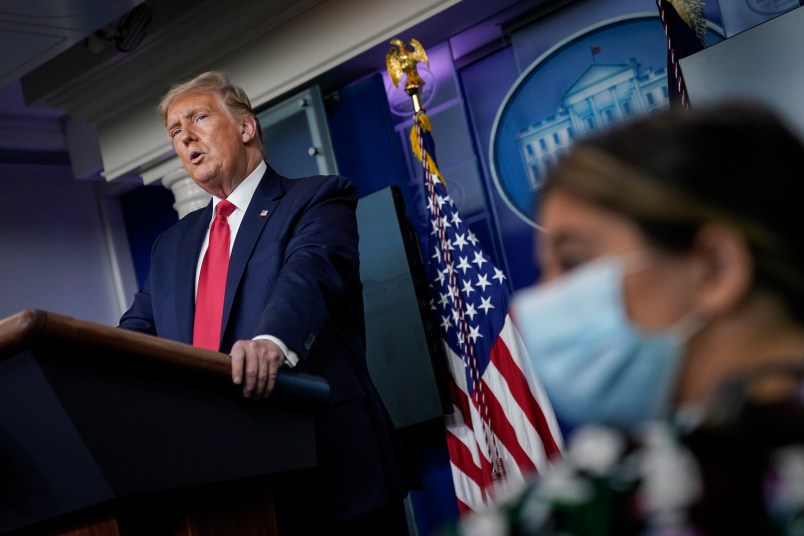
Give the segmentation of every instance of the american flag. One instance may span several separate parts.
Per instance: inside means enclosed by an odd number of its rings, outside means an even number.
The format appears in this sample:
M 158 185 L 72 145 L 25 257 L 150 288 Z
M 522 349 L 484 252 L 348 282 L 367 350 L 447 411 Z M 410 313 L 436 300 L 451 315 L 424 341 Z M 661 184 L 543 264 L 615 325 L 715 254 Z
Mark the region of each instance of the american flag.
M 461 514 L 482 509 L 500 497 L 516 491 L 529 477 L 542 471 L 562 453 L 563 441 L 551 404 L 529 366 L 526 351 L 508 313 L 509 292 L 505 273 L 494 265 L 460 215 L 448 193 L 436 164 L 429 119 L 421 109 L 415 115 L 411 138 L 413 150 L 423 165 L 429 227 L 423 246 L 433 309 L 440 323 L 440 331 L 448 357 L 450 372 L 450 393 L 454 412 L 446 417 L 446 438 L 458 508 Z

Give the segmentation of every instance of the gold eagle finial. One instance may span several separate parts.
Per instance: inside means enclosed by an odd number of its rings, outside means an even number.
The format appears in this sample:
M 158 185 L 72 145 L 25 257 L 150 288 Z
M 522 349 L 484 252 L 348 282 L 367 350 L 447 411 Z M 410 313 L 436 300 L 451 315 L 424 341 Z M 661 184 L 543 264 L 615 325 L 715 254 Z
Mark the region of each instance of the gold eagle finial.
M 405 44 L 401 39 L 395 38 L 389 42 L 394 46 L 386 53 L 386 67 L 395 88 L 397 88 L 403 74 L 407 75 L 405 90 L 409 95 L 419 92 L 424 82 L 418 74 L 416 67 L 419 62 L 423 63 L 429 67 L 429 61 L 426 53 L 420 42 L 414 38 L 410 40 L 411 50 L 407 49 Z

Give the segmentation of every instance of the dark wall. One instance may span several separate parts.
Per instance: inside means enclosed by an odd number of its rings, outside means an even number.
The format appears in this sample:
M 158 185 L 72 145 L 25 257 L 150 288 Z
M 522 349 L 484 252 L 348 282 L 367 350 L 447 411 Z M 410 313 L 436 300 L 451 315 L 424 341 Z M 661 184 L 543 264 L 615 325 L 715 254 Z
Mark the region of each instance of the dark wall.
M 150 256 L 151 248 L 158 235 L 178 219 L 178 215 L 173 207 L 174 197 L 172 192 L 159 184 L 134 189 L 120 196 L 120 202 L 137 278 L 138 288 L 143 286 L 150 264 Z

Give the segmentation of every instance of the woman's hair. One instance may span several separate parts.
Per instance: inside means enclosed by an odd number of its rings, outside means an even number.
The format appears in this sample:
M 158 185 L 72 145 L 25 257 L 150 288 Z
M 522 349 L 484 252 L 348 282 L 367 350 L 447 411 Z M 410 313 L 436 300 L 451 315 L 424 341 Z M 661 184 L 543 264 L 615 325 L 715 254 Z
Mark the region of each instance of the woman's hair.
M 691 247 L 696 234 L 704 223 L 715 222 L 731 226 L 744 235 L 751 249 L 755 267 L 754 284 L 776 292 L 787 304 L 791 313 L 804 323 L 804 241 L 801 236 L 804 175 L 804 144 L 774 113 L 758 103 L 743 101 L 731 101 L 689 109 L 663 109 L 579 139 L 547 177 L 540 198 L 555 188 L 566 190 L 633 219 L 653 244 L 670 250 L 683 251 Z
M 251 105 L 250 100 L 246 93 L 242 88 L 231 83 L 227 73 L 220 71 L 210 71 L 201 74 L 190 80 L 174 84 L 162 98 L 157 107 L 157 112 L 162 120 L 166 125 L 168 108 L 173 100 L 180 95 L 189 92 L 198 92 L 213 91 L 221 95 L 233 118 L 249 115 L 255 118 L 257 129 L 257 140 L 264 157 L 268 157 L 264 145 L 261 127 Z

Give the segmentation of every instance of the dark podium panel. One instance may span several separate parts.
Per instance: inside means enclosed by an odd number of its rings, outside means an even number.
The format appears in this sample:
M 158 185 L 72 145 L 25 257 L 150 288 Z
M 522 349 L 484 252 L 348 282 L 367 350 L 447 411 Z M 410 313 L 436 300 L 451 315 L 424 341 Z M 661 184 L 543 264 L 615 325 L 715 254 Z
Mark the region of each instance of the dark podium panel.
M 389 186 L 361 198 L 356 209 L 360 240 L 361 277 L 364 298 L 367 362 L 373 380 L 397 428 L 402 428 L 438 419 L 453 411 L 448 390 L 449 371 L 438 326 L 433 320 L 430 308 L 424 269 L 415 229 L 407 219 L 402 192 L 397 186 Z
M 275 532 L 269 475 L 312 467 L 316 464 L 313 418 L 316 406 L 326 400 L 328 386 L 320 378 L 282 374 L 273 397 L 262 401 L 247 400 L 231 382 L 228 356 L 175 342 L 40 311 L 24 311 L 0 321 L 0 534 L 154 534 L 270 534 Z

